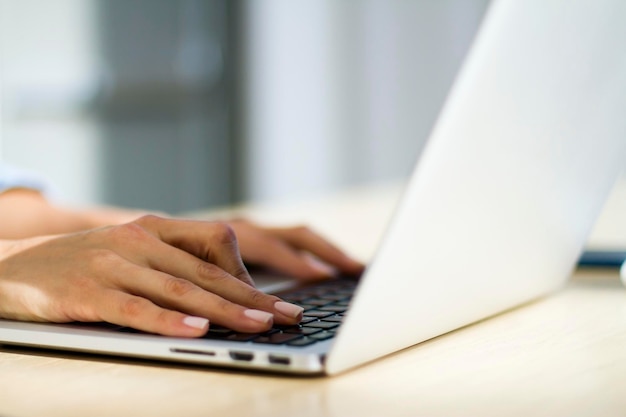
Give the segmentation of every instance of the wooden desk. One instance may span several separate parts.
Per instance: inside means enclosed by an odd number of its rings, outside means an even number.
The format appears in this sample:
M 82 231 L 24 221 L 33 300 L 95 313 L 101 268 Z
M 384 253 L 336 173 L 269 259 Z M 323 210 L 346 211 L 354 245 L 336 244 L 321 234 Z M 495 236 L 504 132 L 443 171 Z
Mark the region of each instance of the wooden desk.
M 311 379 L 244 373 L 141 361 L 37 351 L 0 347 L 0 416 L 187 416 L 513 416 L 626 416 L 626 292 L 614 271 L 578 271 L 563 291 L 493 318 L 440 337 L 337 377 Z M 307 221 L 364 259 L 370 256 L 401 187 L 384 186 L 351 191 L 312 202 L 239 208 L 234 211 L 268 221 Z M 596 247 L 620 243 L 614 232 L 622 226 L 608 227 L 611 237 L 605 239 L 600 232 L 594 234 Z M 611 202 L 612 206 L 626 200 L 620 197 Z

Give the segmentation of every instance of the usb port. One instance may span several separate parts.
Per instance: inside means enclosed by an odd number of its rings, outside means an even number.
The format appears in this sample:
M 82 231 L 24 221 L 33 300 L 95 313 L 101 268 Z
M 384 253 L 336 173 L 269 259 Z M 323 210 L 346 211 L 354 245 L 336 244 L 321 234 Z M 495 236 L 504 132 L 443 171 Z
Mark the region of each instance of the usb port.
M 286 365 L 290 365 L 291 360 L 287 357 L 283 356 L 279 356 L 270 354 L 269 357 L 269 362 L 272 364 Z
M 234 351 L 230 351 L 229 354 L 231 358 L 237 361 L 245 361 L 249 362 L 250 361 L 254 358 L 254 354 L 250 352 Z

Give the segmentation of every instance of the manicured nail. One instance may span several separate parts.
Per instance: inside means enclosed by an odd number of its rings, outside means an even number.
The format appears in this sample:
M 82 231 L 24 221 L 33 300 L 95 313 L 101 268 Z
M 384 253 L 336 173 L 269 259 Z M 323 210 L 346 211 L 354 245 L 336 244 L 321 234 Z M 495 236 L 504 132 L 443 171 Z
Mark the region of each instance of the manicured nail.
M 283 301 L 279 301 L 274 304 L 275 309 L 281 313 L 285 315 L 293 318 L 297 318 L 301 315 L 304 310 L 303 308 L 294 304 L 288 303 Z
M 183 319 L 183 323 L 188 326 L 194 328 L 200 329 L 204 329 L 208 326 L 209 322 L 209 320 L 205 318 L 192 316 L 188 316 Z
M 273 314 L 264 311 L 252 309 L 249 309 L 244 311 L 244 315 L 253 320 L 264 324 L 268 324 L 272 322 L 273 318 Z

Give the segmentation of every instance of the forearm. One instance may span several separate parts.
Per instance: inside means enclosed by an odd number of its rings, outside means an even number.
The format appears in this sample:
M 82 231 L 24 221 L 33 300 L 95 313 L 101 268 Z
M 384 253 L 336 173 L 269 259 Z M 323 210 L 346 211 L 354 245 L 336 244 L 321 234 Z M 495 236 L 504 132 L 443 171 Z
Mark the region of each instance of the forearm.
M 87 210 L 72 210 L 56 206 L 47 201 L 41 194 L 30 190 L 14 190 L 0 194 L 0 239 L 18 239 L 37 236 L 69 233 L 103 226 L 123 223 L 131 221 L 146 213 L 143 211 L 136 211 L 111 208 L 106 208 Z

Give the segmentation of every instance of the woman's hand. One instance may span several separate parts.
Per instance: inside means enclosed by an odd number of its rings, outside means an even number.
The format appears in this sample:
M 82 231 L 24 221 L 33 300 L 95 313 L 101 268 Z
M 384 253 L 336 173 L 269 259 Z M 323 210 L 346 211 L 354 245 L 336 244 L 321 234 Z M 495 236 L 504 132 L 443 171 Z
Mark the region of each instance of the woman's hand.
M 364 266 L 350 257 L 316 233 L 306 227 L 301 226 L 297 227 L 279 228 L 262 227 L 246 220 L 235 220 L 227 222 L 236 233 L 242 257 L 246 263 L 267 267 L 296 278 L 308 279 L 330 277 L 338 272 L 352 275 L 361 273 Z
M 296 324 L 301 318 L 303 309 L 254 289 L 250 276 L 242 263 L 233 229 L 224 223 L 164 219 L 154 216 L 145 216 L 133 222 L 59 237 L 43 237 L 11 242 L 0 257 L 0 317 L 19 320 L 60 322 L 83 321 L 105 321 L 149 332 L 182 337 L 196 337 L 206 333 L 209 322 L 246 332 L 259 332 L 269 329 L 274 321 L 279 324 Z M 245 222 L 234 222 L 233 227 L 239 231 L 252 261 L 296 272 L 298 266 L 308 265 L 297 252 L 302 249 L 308 250 L 336 267 L 349 270 L 356 267 L 333 248 L 304 229 L 261 229 Z M 313 274 L 315 267 L 300 275 Z M 255 249 L 255 243 L 264 246 Z

